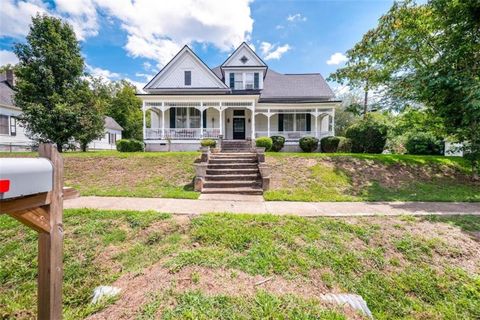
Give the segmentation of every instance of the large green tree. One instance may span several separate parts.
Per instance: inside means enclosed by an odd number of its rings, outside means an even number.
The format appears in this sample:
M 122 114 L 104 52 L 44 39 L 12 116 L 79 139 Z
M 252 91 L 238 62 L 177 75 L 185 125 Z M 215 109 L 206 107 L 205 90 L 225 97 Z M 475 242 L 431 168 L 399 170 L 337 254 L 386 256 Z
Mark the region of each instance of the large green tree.
M 442 119 L 446 132 L 464 143 L 464 150 L 472 161 L 474 175 L 478 173 L 478 161 L 480 157 L 480 0 L 431 0 L 424 4 L 419 5 L 412 1 L 395 2 L 387 14 L 381 17 L 376 28 L 366 33 L 362 39 L 349 53 L 347 67 L 359 60 L 368 61 L 377 73 L 376 84 L 384 89 L 384 93 L 392 106 L 400 108 L 407 105 L 422 105 L 429 109 L 434 116 L 438 116 Z M 355 74 L 349 74 L 341 69 L 331 78 L 339 78 L 343 74 L 344 81 L 352 82 L 358 78 Z
M 80 52 L 80 47 L 72 27 L 67 23 L 57 18 L 45 15 L 36 15 L 32 20 L 29 33 L 26 38 L 26 43 L 17 43 L 13 48 L 19 60 L 16 71 L 18 77 L 15 104 L 23 110 L 20 120 L 32 137 L 41 142 L 54 142 L 60 152 L 76 137 L 88 135 L 90 140 L 99 137 L 104 131 L 97 124 L 103 120 L 103 116 L 90 97 L 87 81 L 83 78 L 84 62 Z

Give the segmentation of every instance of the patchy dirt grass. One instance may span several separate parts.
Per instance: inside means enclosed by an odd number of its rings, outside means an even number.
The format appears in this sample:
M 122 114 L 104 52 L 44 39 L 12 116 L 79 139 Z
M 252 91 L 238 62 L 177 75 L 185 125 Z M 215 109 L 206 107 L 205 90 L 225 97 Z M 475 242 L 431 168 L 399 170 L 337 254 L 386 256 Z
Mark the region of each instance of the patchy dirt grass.
M 419 162 L 411 155 L 402 160 L 401 156 L 391 159 L 387 156 L 379 155 L 369 158 L 360 157 L 355 155 L 315 156 L 303 156 L 295 154 L 270 155 L 266 159 L 272 167 L 271 189 L 264 195 L 267 200 L 314 201 L 434 201 L 480 201 L 480 183 L 472 181 L 465 163 L 458 161 L 454 161 L 444 157 L 440 159 L 419 157 Z
M 214 319 L 283 318 L 360 319 L 360 315 L 348 309 L 342 309 L 319 301 L 318 296 L 325 293 L 357 293 L 366 300 L 376 319 L 477 319 L 480 315 L 480 242 L 476 235 L 480 230 L 480 216 L 438 217 L 422 217 L 305 218 L 285 216 L 216 214 L 191 217 L 148 212 L 80 210 L 65 210 L 65 240 L 64 317 L 68 319 L 181 319 L 190 318 Z M 0 318 L 35 319 L 36 234 L 9 217 L 0 216 L 0 261 L 5 262 L 0 264 Z M 104 301 L 98 305 L 90 305 L 93 289 L 99 285 L 114 285 L 123 289 L 118 299 Z

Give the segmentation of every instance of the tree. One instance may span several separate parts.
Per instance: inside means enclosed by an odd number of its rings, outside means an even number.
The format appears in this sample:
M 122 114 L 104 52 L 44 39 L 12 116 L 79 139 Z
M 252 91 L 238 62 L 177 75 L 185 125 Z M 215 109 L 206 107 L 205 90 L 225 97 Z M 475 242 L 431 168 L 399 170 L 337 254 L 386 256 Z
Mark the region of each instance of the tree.
M 55 17 L 37 14 L 32 20 L 29 33 L 26 38 L 26 43 L 15 43 L 14 50 L 19 60 L 16 71 L 17 77 L 17 88 L 14 100 L 17 106 L 22 109 L 22 115 L 19 119 L 33 139 L 43 142 L 55 142 L 60 153 L 82 130 L 85 135 L 94 137 L 101 133 L 97 125 L 90 125 L 98 122 L 99 111 L 90 99 L 91 95 L 88 94 L 88 85 L 83 77 L 84 61 L 80 52 L 80 47 L 72 27 L 67 23 Z
M 406 105 L 423 105 L 434 115 L 440 117 L 447 133 L 464 142 L 464 149 L 472 163 L 474 178 L 478 178 L 478 163 L 480 159 L 480 0 L 431 0 L 425 4 L 417 5 L 412 1 L 396 2 L 386 15 L 381 17 L 376 28 L 366 33 L 362 39 L 350 52 L 347 67 L 361 59 L 372 65 L 381 77 L 375 78 L 375 84 L 384 88 L 384 93 L 393 107 L 401 108 Z M 338 78 L 355 84 L 361 77 L 361 72 L 340 72 Z
M 131 138 L 139 140 L 143 140 L 143 116 L 141 108 L 142 104 L 141 100 L 135 95 L 136 91 L 135 86 L 126 81 L 121 81 L 115 84 L 116 87 L 115 94 L 112 98 L 110 103 L 105 113 L 115 119 L 124 130 L 122 136 L 127 139 Z

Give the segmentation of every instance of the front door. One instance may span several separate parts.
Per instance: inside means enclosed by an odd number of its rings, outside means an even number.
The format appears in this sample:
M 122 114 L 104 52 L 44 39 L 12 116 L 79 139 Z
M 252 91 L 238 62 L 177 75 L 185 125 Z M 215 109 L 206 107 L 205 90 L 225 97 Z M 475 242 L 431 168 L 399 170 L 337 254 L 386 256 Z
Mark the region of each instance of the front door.
M 244 140 L 245 138 L 245 118 L 235 118 L 234 116 L 233 121 L 233 139 L 239 139 Z

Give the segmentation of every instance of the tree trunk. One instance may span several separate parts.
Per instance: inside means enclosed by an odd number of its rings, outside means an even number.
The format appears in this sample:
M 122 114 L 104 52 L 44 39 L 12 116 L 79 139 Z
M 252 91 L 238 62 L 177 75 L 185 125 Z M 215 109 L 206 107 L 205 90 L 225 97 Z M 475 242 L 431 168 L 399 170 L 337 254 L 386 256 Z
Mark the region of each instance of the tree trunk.
M 368 110 L 368 90 L 369 92 L 368 85 L 368 79 L 366 82 L 365 89 L 364 100 L 364 104 L 363 117 L 365 118 L 367 114 Z
M 56 143 L 57 149 L 58 152 L 61 153 L 63 152 L 63 144 L 61 143 Z
M 86 152 L 87 150 L 87 144 L 85 143 L 81 143 L 81 148 L 82 152 Z

